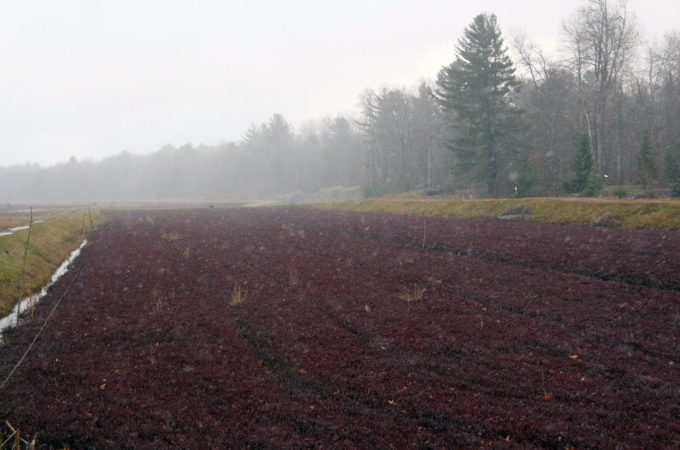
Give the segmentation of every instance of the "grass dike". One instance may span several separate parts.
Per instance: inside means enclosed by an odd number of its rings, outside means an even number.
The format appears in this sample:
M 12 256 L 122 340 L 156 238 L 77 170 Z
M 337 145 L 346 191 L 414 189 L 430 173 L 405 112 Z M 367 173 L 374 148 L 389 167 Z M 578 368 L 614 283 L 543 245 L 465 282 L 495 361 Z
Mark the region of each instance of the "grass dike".
M 342 210 L 365 211 L 463 218 L 477 218 L 496 217 L 513 207 L 524 206 L 530 213 L 511 217 L 514 219 L 544 223 L 586 225 L 595 225 L 609 227 L 679 231 L 680 227 L 680 199 L 642 200 L 628 200 L 593 198 L 533 198 L 464 200 L 456 199 L 435 199 L 416 194 L 403 194 L 397 196 L 371 199 L 339 201 L 314 204 L 312 207 Z
M 8 235 L 0 236 L 0 317 L 7 316 L 18 301 L 37 292 L 48 283 L 52 275 L 58 267 L 82 242 L 88 233 L 93 230 L 102 219 L 102 213 L 98 210 L 80 211 L 42 211 L 34 214 L 26 261 L 26 270 L 23 289 L 20 295 L 21 276 L 28 229 L 20 230 Z M 29 225 L 31 216 L 26 212 L 0 216 L 0 232 L 10 228 Z

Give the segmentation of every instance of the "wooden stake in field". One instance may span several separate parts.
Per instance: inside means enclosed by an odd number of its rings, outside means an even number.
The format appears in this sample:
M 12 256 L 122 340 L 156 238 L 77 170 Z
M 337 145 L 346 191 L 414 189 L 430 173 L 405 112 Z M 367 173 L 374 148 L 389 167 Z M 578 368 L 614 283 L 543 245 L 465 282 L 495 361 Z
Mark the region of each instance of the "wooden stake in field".
M 23 263 L 20 283 L 19 292 L 18 302 L 22 302 L 23 294 L 24 287 L 26 266 L 27 256 L 29 245 L 32 226 L 33 219 L 32 212 L 32 206 L 30 209 L 30 217 L 28 231 L 23 259 Z M 30 309 L 32 317 L 33 311 L 33 304 L 31 299 Z

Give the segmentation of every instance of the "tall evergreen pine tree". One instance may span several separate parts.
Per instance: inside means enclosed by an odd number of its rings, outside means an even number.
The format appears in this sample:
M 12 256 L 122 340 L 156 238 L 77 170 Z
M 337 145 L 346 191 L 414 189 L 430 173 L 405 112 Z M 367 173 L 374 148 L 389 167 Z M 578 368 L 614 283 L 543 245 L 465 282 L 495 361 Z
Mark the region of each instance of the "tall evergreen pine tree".
M 590 141 L 587 133 L 583 133 L 578 150 L 567 179 L 563 182 L 563 187 L 567 192 L 576 193 L 582 192 L 586 186 L 588 176 L 593 168 L 593 158 L 590 146 Z
M 518 169 L 512 167 L 517 149 L 517 133 L 520 128 L 520 112 L 512 104 L 512 97 L 519 85 L 519 81 L 515 78 L 513 64 L 507 53 L 495 15 L 479 14 L 466 29 L 462 38 L 458 42 L 456 60 L 448 66 L 442 68 L 438 75 L 435 96 L 446 113 L 452 113 L 452 124 L 455 129 L 455 137 L 447 144 L 457 157 L 459 171 L 473 174 L 477 180 L 486 185 L 487 194 L 491 196 L 507 193 L 512 189 L 512 180 Z
M 647 188 L 649 182 L 655 178 L 656 174 L 656 167 L 649 131 L 645 130 L 643 137 L 643 141 L 638 156 L 637 167 L 638 173 L 638 177 L 643 187 Z
M 680 165 L 678 162 L 680 153 L 679 151 L 673 152 L 669 150 L 665 156 L 665 165 L 664 176 L 668 182 L 680 182 Z

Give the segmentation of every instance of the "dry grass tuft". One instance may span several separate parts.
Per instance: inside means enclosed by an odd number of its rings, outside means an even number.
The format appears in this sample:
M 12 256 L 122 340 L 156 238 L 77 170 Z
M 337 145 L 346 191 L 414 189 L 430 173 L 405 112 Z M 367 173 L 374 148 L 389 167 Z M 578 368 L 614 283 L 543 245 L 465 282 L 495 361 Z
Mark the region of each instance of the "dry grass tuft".
M 288 277 L 288 281 L 290 286 L 295 287 L 300 283 L 300 280 L 298 275 L 296 271 L 293 270 L 289 270 Z
M 180 234 L 176 232 L 169 233 L 163 232 L 161 236 L 162 236 L 162 238 L 168 241 L 172 242 L 180 240 L 182 238 L 181 234 Z
M 163 295 L 158 287 L 153 287 L 151 292 L 152 300 L 152 314 L 158 314 L 162 311 L 164 304 L 165 296 Z
M 233 289 L 231 296 L 230 306 L 234 307 L 243 304 L 247 299 L 247 291 L 241 288 L 240 284 L 236 284 Z
M 3 429 L 0 433 L 0 449 L 10 449 L 14 450 L 25 449 L 34 450 L 36 447 L 36 435 L 30 442 L 21 437 L 21 431 L 17 427 L 16 429 L 7 421 L 4 422 L 10 433 L 7 436 Z
M 407 304 L 410 304 L 412 302 L 417 302 L 422 301 L 426 292 L 426 287 L 419 287 L 414 285 L 413 289 L 409 290 L 410 289 L 402 289 L 400 293 L 396 296 L 400 299 L 406 301 Z

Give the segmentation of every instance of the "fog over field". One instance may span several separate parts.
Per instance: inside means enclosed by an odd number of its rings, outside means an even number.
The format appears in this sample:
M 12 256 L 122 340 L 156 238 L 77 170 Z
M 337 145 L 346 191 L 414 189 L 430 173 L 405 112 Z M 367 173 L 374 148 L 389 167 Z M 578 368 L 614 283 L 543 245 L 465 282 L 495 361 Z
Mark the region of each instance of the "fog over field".
M 198 6 L 183 1 L 64 2 L 10 1 L 0 4 L 0 201 L 49 201 L 223 197 L 250 192 L 255 196 L 316 190 L 340 185 L 368 187 L 371 193 L 451 187 L 483 189 L 496 196 L 520 190 L 553 194 L 566 178 L 585 128 L 586 113 L 578 98 L 590 98 L 591 140 L 600 171 L 617 184 L 638 183 L 637 154 L 646 131 L 650 133 L 659 183 L 667 166 L 677 163 L 678 126 L 665 120 L 679 109 L 678 91 L 667 83 L 680 69 L 677 3 L 669 0 L 522 2 L 487 1 L 472 3 L 427 0 L 387 2 L 205 2 Z M 510 58 L 516 82 L 503 101 L 523 111 L 521 132 L 503 142 L 513 142 L 513 155 L 498 157 L 500 182 L 464 176 L 452 167 L 465 165 L 464 156 L 449 150 L 463 119 L 441 100 L 442 71 L 459 58 L 460 40 L 481 13 L 494 17 L 504 53 Z M 587 37 L 594 12 L 606 15 L 610 29 L 598 31 L 624 46 L 598 63 Z M 625 31 L 625 40 L 615 40 L 618 32 Z
M 455 1 L 167 0 L 0 0 L 0 448 L 394 448 L 680 448 L 680 8 L 678 0 Z

